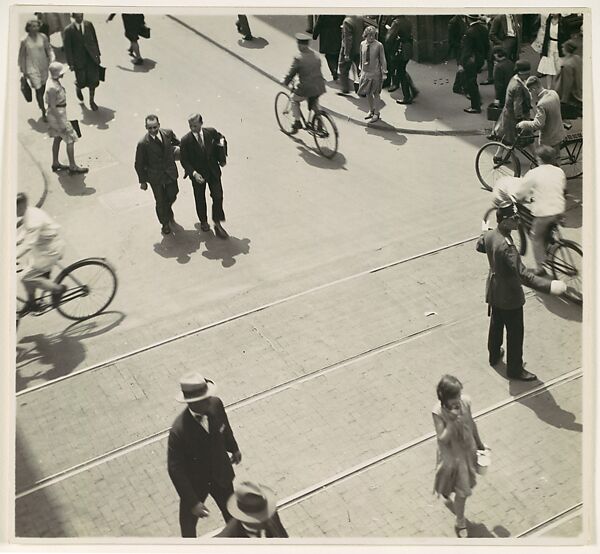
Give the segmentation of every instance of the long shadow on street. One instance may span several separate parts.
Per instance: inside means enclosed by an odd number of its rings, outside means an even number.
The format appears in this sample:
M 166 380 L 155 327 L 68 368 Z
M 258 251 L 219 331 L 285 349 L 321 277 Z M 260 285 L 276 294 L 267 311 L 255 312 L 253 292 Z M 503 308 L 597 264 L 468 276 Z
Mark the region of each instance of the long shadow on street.
M 191 259 L 191 255 L 199 250 L 201 244 L 205 239 L 197 229 L 190 230 L 186 230 L 181 226 L 175 223 L 171 225 L 172 233 L 163 236 L 161 243 L 154 243 L 154 251 L 161 256 L 168 259 L 174 257 L 179 264 L 187 264 Z
M 121 65 L 117 65 L 116 67 L 124 71 L 136 73 L 147 73 L 151 71 L 156 67 L 157 63 L 156 61 L 150 58 L 144 58 L 143 63 L 138 65 L 132 64 L 131 68 L 126 67 Z
M 245 255 L 249 254 L 250 248 L 250 239 L 246 238 L 240 239 L 230 235 L 229 238 L 224 240 L 215 236 L 212 230 L 206 234 L 206 251 L 202 252 L 202 256 L 211 260 L 221 260 L 222 266 L 226 268 L 232 267 L 236 262 L 235 257 L 241 254 Z
M 83 117 L 81 122 L 86 125 L 95 125 L 99 129 L 108 129 L 109 127 L 107 123 L 114 119 L 115 110 L 99 105 L 97 111 L 90 110 L 85 104 L 82 104 L 82 109 Z
M 87 186 L 85 182 L 86 176 L 88 174 L 81 174 L 69 175 L 67 171 L 62 171 L 57 174 L 61 186 L 66 194 L 70 196 L 87 196 L 92 195 L 96 192 L 96 188 Z

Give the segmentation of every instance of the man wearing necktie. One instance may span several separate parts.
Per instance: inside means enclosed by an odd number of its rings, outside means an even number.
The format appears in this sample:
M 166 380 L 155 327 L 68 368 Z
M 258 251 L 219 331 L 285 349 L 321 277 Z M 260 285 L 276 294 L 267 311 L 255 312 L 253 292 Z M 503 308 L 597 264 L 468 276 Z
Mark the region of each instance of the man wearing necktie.
M 94 101 L 95 91 L 100 81 L 100 52 L 95 30 L 92 23 L 84 19 L 84 13 L 72 13 L 74 22 L 67 26 L 64 33 L 64 46 L 65 54 L 70 70 L 75 72 L 77 97 L 80 101 L 84 100 L 81 88 L 89 88 L 89 103 L 92 110 L 97 111 L 98 107 Z
M 190 178 L 193 188 L 196 211 L 202 231 L 207 232 L 211 229 L 208 220 L 205 193 L 206 185 L 208 185 L 212 201 L 212 218 L 216 235 L 225 240 L 228 236 L 221 223 L 225 218 L 223 207 L 223 190 L 221 180 L 221 165 L 223 159 L 219 155 L 219 150 L 224 148 L 224 137 L 216 129 L 209 127 L 203 127 L 202 115 L 195 113 L 188 118 L 190 132 L 183 136 L 181 140 L 181 163 L 185 171 L 185 175 Z
M 141 189 L 146 191 L 149 183 L 152 189 L 156 204 L 156 212 L 158 219 L 162 226 L 161 232 L 166 235 L 171 232 L 170 224 L 175 222 L 172 207 L 178 193 L 178 186 L 177 182 L 178 172 L 175 160 L 175 154 L 180 143 L 171 129 L 161 129 L 157 115 L 152 114 L 145 117 L 145 123 L 147 134 L 138 142 L 135 159 L 135 168 Z
M 226 523 L 231 519 L 227 503 L 233 492 L 234 471 L 231 464 L 238 464 L 241 460 L 242 456 L 232 431 L 222 401 L 215 396 L 216 386 L 213 381 L 206 379 L 196 371 L 183 376 L 180 380 L 181 391 L 175 399 L 188 405 L 175 420 L 170 430 L 168 441 L 168 457 L 167 462 L 169 475 L 180 498 L 179 519 L 182 538 L 196 537 L 196 527 L 198 519 L 209 516 L 209 511 L 204 503 L 209 494 L 215 500 Z

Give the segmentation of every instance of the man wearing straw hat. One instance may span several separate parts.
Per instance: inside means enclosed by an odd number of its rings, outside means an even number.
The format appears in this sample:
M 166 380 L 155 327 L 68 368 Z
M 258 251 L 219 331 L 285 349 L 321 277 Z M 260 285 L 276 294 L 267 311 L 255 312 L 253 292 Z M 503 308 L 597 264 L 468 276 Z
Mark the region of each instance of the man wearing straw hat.
M 235 487 L 235 491 L 227 503 L 228 511 L 233 517 L 216 537 L 277 538 L 287 538 L 288 535 L 280 520 L 277 510 L 277 503 L 274 491 L 266 486 L 247 481 L 240 483 Z
M 233 483 L 234 473 L 231 463 L 238 464 L 242 457 L 228 420 L 222 401 L 215 395 L 216 387 L 213 381 L 206 379 L 197 372 L 184 375 L 180 380 L 181 391 L 176 400 L 188 405 L 175 420 L 169 433 L 168 446 L 168 469 L 169 475 L 180 497 L 179 518 L 182 538 L 196 537 L 196 525 L 199 518 L 207 517 L 209 512 L 204 503 L 209 494 L 215 500 L 226 522 L 232 519 L 226 503 L 233 493 Z

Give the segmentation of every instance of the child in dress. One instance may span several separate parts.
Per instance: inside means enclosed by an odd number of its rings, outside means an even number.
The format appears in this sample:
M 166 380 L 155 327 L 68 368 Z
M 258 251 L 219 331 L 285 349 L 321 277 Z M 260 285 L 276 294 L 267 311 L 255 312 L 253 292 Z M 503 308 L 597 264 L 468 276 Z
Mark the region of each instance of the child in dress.
M 363 31 L 363 39 L 360 49 L 360 79 L 357 94 L 363 97 L 367 97 L 369 107 L 369 111 L 365 119 L 370 119 L 369 123 L 377 122 L 380 118 L 380 114 L 376 106 L 379 105 L 383 81 L 387 73 L 387 67 L 383 45 L 376 40 L 377 32 L 377 28 L 370 26 Z
M 465 515 L 464 517 L 466 500 L 476 483 L 476 470 L 477 450 L 484 450 L 485 447 L 479 436 L 477 427 L 472 417 L 470 399 L 466 396 L 461 396 L 462 384 L 456 377 L 444 374 L 437 386 L 437 395 L 440 402 L 432 410 L 438 445 L 434 492 L 448 499 L 451 493 L 454 492 L 454 510 L 456 517 L 455 529 L 459 537 L 464 538 L 468 537 Z

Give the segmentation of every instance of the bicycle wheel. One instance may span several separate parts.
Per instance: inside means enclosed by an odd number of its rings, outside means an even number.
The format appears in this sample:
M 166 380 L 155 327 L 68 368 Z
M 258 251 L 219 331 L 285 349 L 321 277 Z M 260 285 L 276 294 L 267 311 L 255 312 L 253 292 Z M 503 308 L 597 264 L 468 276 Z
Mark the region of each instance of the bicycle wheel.
M 67 288 L 60 301 L 55 307 L 64 317 L 74 320 L 83 320 L 97 315 L 106 309 L 115 296 L 117 288 L 117 279 L 115 271 L 107 261 L 101 258 L 89 258 L 77 262 L 63 269 L 54 281 L 58 284 L 64 284 Z
M 338 130 L 331 116 L 323 111 L 313 114 L 311 121 L 311 133 L 314 137 L 315 143 L 321 155 L 330 159 L 336 154 L 338 146 Z
M 583 172 L 582 153 L 582 142 L 575 143 L 570 143 L 562 147 L 560 151 L 560 165 L 564 172 L 568 180 L 577 178 L 581 176 Z
M 499 142 L 490 142 L 481 147 L 476 156 L 475 167 L 477 176 L 483 187 L 487 190 L 491 191 L 500 177 L 509 176 L 519 177 L 521 169 L 520 162 L 517 156 L 510 148 Z
M 526 252 L 527 243 L 525 230 L 520 223 L 518 229 L 511 234 L 512 239 L 518 252 L 522 257 Z M 496 208 L 492 207 L 485 212 L 483 219 L 489 228 L 494 230 L 497 226 L 496 213 Z
M 292 126 L 294 122 L 294 117 L 292 111 L 291 97 L 286 92 L 280 91 L 275 98 L 275 113 L 278 124 L 281 130 L 287 135 L 291 135 L 293 130 Z
M 567 240 L 562 240 L 550 246 L 546 264 L 551 268 L 554 278 L 563 280 L 567 285 L 567 291 L 564 296 L 575 303 L 581 305 L 583 301 L 582 270 L 583 254 L 581 248 L 577 243 Z

